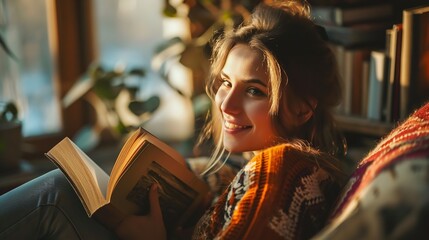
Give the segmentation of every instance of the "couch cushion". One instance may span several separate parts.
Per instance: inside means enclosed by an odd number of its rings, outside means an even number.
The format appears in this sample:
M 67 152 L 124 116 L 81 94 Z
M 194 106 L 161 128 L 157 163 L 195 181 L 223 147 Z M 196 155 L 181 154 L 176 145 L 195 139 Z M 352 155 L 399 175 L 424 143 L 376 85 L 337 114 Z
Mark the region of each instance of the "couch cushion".
M 429 102 L 415 112 L 389 134 L 360 162 L 343 191 L 341 197 L 332 214 L 330 224 L 314 238 L 318 239 L 405 239 L 427 237 L 429 230 L 426 225 L 429 221 Z

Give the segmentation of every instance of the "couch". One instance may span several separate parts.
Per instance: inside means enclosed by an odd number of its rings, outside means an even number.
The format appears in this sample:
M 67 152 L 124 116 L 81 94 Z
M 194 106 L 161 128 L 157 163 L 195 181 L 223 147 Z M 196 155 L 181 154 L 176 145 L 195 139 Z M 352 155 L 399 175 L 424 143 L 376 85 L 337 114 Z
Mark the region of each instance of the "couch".
M 314 237 L 314 239 L 345 239 L 349 240 L 354 239 L 429 239 L 429 102 L 417 110 L 407 119 L 401 123 L 379 142 L 375 148 L 362 160 L 354 170 L 347 184 L 344 188 L 325 228 Z

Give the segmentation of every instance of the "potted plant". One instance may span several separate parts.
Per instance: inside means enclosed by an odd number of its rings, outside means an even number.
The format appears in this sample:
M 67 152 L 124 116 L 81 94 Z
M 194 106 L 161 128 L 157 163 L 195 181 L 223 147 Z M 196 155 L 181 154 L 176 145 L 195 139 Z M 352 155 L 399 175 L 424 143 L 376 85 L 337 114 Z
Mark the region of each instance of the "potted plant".
M 21 149 L 22 137 L 21 130 L 22 126 L 21 122 L 18 118 L 18 112 L 17 108 L 13 102 L 0 101 L 0 171 L 4 172 L 2 171 L 18 168 L 20 160 L 21 154 Z
M 22 132 L 21 133 L 22 126 L 22 122 L 18 118 L 18 110 L 15 103 L 11 99 L 6 101 L 0 101 L 0 172 L 18 168 L 20 162 L 21 154 Z M 17 62 L 17 59 L 6 43 L 2 35 L 0 33 L 0 45 L 7 55 Z

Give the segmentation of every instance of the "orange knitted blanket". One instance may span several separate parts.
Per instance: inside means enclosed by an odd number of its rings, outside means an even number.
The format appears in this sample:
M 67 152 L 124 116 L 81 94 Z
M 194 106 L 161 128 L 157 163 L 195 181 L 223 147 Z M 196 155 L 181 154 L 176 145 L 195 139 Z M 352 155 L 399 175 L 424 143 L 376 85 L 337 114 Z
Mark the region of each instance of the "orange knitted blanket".
M 244 168 L 240 170 L 230 185 L 217 201 L 200 220 L 195 229 L 193 239 L 308 239 L 323 227 L 335 199 L 344 180 L 330 162 L 334 158 L 307 147 L 299 147 L 289 144 L 282 144 L 263 151 L 250 160 Z

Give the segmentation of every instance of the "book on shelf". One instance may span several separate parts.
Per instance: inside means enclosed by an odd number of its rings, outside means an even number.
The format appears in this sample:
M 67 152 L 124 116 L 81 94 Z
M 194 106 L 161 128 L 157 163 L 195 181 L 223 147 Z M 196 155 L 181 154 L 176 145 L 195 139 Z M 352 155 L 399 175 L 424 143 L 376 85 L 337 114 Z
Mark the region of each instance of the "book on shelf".
M 361 107 L 359 113 L 360 116 L 365 117 L 367 113 L 368 109 L 368 105 L 369 85 L 369 71 L 370 65 L 371 51 L 368 51 L 367 55 L 363 61 L 362 66 L 362 75 L 361 94 L 361 104 L 360 102 Z
M 344 59 L 343 68 L 343 91 L 343 113 L 346 114 L 351 114 L 352 112 L 352 105 L 353 93 L 352 89 L 353 69 L 353 52 L 347 49 L 344 49 L 343 55 L 344 53 L 343 61 Z
M 386 19 L 390 19 L 393 17 L 394 13 L 393 5 L 390 3 L 385 3 L 381 3 L 356 5 L 344 5 L 340 6 L 336 5 L 313 5 L 311 9 L 311 13 L 314 21 L 320 24 L 337 25 L 342 26 L 359 23 L 371 21 L 376 21 Z
M 410 114 L 412 110 L 417 108 L 429 99 L 429 5 L 411 8 L 403 10 L 403 32 L 402 51 L 400 73 L 400 118 L 404 119 Z
M 369 71 L 368 97 L 368 102 L 366 118 L 373 120 L 382 121 L 383 117 L 384 100 L 386 92 L 387 74 L 387 66 L 386 55 L 385 50 L 372 50 L 371 53 Z
M 109 175 L 83 152 L 79 147 L 66 137 L 47 152 L 46 156 L 56 164 L 63 172 L 79 197 L 89 217 L 93 217 L 109 227 L 114 227 L 125 215 L 146 215 L 149 211 L 149 190 L 152 184 L 158 184 L 159 199 L 166 230 L 182 226 L 194 218 L 194 214 L 209 188 L 206 184 L 188 168 L 185 161 L 179 153 L 162 141 L 142 128 L 139 128 L 128 137 L 123 146 Z
M 351 65 L 351 76 L 347 77 L 346 80 L 351 81 L 351 86 L 352 90 L 351 91 L 352 95 L 351 100 L 351 113 L 356 116 L 363 116 L 364 112 L 361 110 L 366 106 L 363 106 L 364 99 L 366 98 L 365 93 L 367 89 L 368 72 L 367 71 L 366 65 L 369 60 L 371 50 L 367 48 L 357 48 L 359 49 L 348 50 L 347 55 L 348 52 L 352 55 L 350 63 L 345 63 Z
M 386 105 L 386 122 L 395 122 L 399 120 L 399 112 L 400 90 L 400 69 L 402 49 L 402 33 L 403 29 L 402 24 L 394 24 L 389 34 L 389 49 L 385 49 L 388 51 L 389 65 L 387 88 Z
M 344 78 L 345 74 L 345 47 L 331 42 L 328 43 L 328 44 L 336 59 L 338 68 L 338 72 L 340 76 L 340 81 L 341 89 L 343 97 L 341 103 L 336 107 L 335 112 L 338 113 L 345 113 L 345 107 L 346 105 L 345 100 L 346 102 L 345 95 L 345 82 Z
M 322 25 L 325 29 L 328 36 L 328 39 L 334 43 L 343 45 L 347 47 L 352 47 L 366 45 L 380 45 L 384 44 L 385 38 L 385 33 L 386 29 L 390 28 L 392 24 L 387 21 L 381 22 L 370 22 L 354 24 L 349 26 L 327 25 Z
M 362 116 L 366 114 L 363 110 L 367 107 L 363 105 L 368 103 L 366 100 L 368 84 L 368 71 L 367 67 L 369 59 L 371 48 L 347 48 L 342 45 L 336 44 L 329 44 L 337 60 L 341 83 L 340 82 L 342 88 L 343 96 L 342 102 L 336 111 L 339 113 L 348 115 L 350 114 L 358 116 Z

